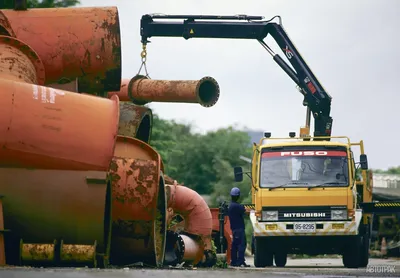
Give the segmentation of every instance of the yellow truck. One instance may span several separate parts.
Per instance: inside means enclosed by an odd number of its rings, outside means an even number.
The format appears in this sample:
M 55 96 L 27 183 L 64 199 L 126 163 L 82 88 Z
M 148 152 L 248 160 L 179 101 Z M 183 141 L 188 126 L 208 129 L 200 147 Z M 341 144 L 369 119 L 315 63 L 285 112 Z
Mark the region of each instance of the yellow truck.
M 292 131 L 286 139 L 274 138 L 267 132 L 258 145 L 254 143 L 251 169 L 252 199 L 255 210 L 251 215 L 255 239 L 255 267 L 272 266 L 274 259 L 277 266 L 285 266 L 288 253 L 324 254 L 331 253 L 343 254 L 343 262 L 346 267 L 365 267 L 368 263 L 368 249 L 370 240 L 372 212 L 378 209 L 388 208 L 389 204 L 372 203 L 372 175 L 367 173 L 368 164 L 362 141 L 357 143 L 351 143 L 347 137 L 331 137 L 333 119 L 330 115 L 332 98 L 326 91 L 300 54 L 284 29 L 279 15 L 267 20 L 260 16 L 238 15 L 233 16 L 211 15 L 181 15 L 147 14 L 142 16 L 140 32 L 143 49 L 142 58 L 147 56 L 146 47 L 151 37 L 182 37 L 187 40 L 194 38 L 237 39 L 248 39 L 255 40 L 268 52 L 279 67 L 292 79 L 300 93 L 304 96 L 303 105 L 307 107 L 305 127 L 300 129 L 300 136 L 296 137 Z M 286 61 L 264 41 L 267 36 L 272 37 L 284 54 Z M 243 178 L 243 169 L 237 166 L 234 170 L 236 180 L 240 182 Z M 361 181 L 356 181 L 356 170 L 360 165 L 363 176 Z M 355 158 L 351 147 L 357 147 L 361 150 L 359 159 Z M 311 115 L 314 120 L 314 132 L 313 137 L 309 135 Z M 390 202 L 390 209 L 398 210 L 400 202 Z M 200 97 L 208 98 L 205 90 L 199 93 Z M 249 97 L 251 93 L 245 92 Z
M 254 230 L 254 263 L 256 267 L 272 266 L 274 261 L 276 266 L 285 267 L 288 254 L 343 254 L 343 264 L 347 267 L 367 267 L 371 229 L 372 215 L 364 213 L 359 203 L 372 202 L 372 176 L 367 172 L 368 166 L 367 157 L 364 151 L 363 141 L 352 143 L 348 137 L 330 137 L 328 141 L 310 137 L 306 140 L 302 137 L 296 137 L 293 131 L 288 138 L 271 138 L 271 133 L 266 132 L 258 144 L 254 144 L 251 170 L 252 192 L 252 201 L 254 209 L 249 216 Z M 235 167 L 235 181 L 243 181 L 243 168 Z M 363 181 L 356 181 L 356 171 L 358 164 L 362 168 Z M 357 162 L 352 151 L 357 146 L 361 153 Z

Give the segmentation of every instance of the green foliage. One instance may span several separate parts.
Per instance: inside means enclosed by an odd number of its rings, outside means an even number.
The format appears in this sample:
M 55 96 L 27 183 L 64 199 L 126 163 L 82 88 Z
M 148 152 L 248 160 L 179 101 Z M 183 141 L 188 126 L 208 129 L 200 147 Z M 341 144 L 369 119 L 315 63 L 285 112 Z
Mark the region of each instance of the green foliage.
M 388 174 L 400 174 L 400 166 L 396 166 L 398 167 L 391 167 L 387 169 L 389 170 L 382 170 L 378 169 L 372 171 L 375 173 Z
M 240 155 L 251 156 L 251 148 L 249 147 L 250 139 L 246 132 L 236 130 L 231 127 L 225 128 L 210 132 L 204 135 L 194 133 L 191 125 L 181 124 L 174 121 L 168 121 L 161 119 L 154 114 L 152 135 L 150 143 L 161 155 L 165 165 L 165 173 L 170 176 L 201 194 L 211 194 L 215 204 L 218 197 L 229 197 L 229 189 L 234 186 L 233 175 L 233 166 L 247 166 L 246 163 L 239 158 Z M 249 179 L 235 186 L 239 186 L 243 190 L 243 194 L 247 195 L 249 191 Z
M 27 0 L 27 7 L 30 8 L 60 8 L 74 6 L 81 3 L 79 0 L 41 0 L 43 1 L 35 0 Z M 0 0 L 0 9 L 13 9 L 14 7 L 14 1 L 12 0 Z

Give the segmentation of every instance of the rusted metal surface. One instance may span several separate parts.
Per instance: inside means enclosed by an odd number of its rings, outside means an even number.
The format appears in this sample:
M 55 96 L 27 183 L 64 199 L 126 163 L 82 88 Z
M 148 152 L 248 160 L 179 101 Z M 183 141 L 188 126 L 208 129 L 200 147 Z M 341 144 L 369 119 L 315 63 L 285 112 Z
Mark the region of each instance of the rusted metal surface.
M 35 265 L 39 264 L 44 265 L 50 265 L 54 264 L 55 260 L 55 251 L 56 241 L 54 240 L 52 244 L 41 244 L 25 243 L 21 238 L 20 243 L 20 264 L 25 265 Z
M 74 266 L 79 265 L 83 265 L 91 267 L 97 267 L 96 260 L 96 253 L 97 241 L 92 245 L 87 245 L 65 244 L 61 240 L 60 249 L 60 263 L 63 265 L 72 265 Z
M 148 143 L 150 140 L 152 121 L 153 118 L 151 110 L 147 107 L 135 105 L 135 104 L 127 102 L 120 102 L 120 113 L 118 134 L 124 136 L 133 137 Z
M 166 191 L 168 207 L 172 208 L 176 214 L 181 215 L 184 219 L 184 231 L 189 234 L 197 235 L 201 237 L 204 243 L 204 250 L 212 250 L 211 242 L 212 228 L 212 217 L 210 209 L 204 199 L 195 191 L 187 187 L 178 185 L 166 185 Z
M 111 198 L 111 194 L 106 194 L 108 189 L 106 182 L 107 172 L 66 171 L 15 169 L 0 168 L 0 192 L 6 196 L 3 200 L 5 227 L 10 230 L 9 235 L 15 238 L 21 238 L 30 243 L 47 243 L 61 237 L 67 242 L 78 244 L 92 244 L 96 240 L 99 253 L 106 253 L 109 242 L 103 241 L 109 238 L 111 223 L 110 217 L 111 201 L 106 201 L 106 197 Z M 19 249 L 18 245 L 8 249 L 7 256 L 8 264 L 16 264 Z M 92 181 L 97 179 L 97 183 L 87 182 L 88 178 Z
M 179 237 L 182 241 L 183 251 L 183 256 L 182 260 L 186 262 L 192 263 L 194 265 L 198 264 L 202 259 L 203 257 L 204 249 L 204 245 L 200 243 L 194 239 L 184 234 L 180 234 Z
M 119 103 L 118 98 L 108 99 L 63 91 L 50 88 L 0 79 L 0 104 L 2 108 L 0 112 L 0 167 L 52 169 L 69 170 L 92 170 L 107 171 L 113 155 L 119 119 Z
M 178 233 L 168 230 L 167 235 L 165 258 L 164 264 L 169 265 L 175 265 L 179 264 L 183 261 L 188 264 L 196 265 L 202 261 L 203 257 L 204 250 L 204 246 L 200 240 L 182 233 Z
M 162 265 L 163 261 L 165 248 L 166 202 L 163 178 L 160 171 L 160 155 L 148 145 L 136 139 L 118 136 L 115 152 L 115 157 L 112 162 L 109 175 L 112 186 L 112 237 L 110 262 L 117 265 L 133 263 L 139 261 L 158 266 Z
M 4 225 L 3 206 L 3 202 L 2 200 L 3 196 L 0 196 L 0 266 L 4 266 L 6 264 L 5 247 L 4 234 L 5 230 Z
M 192 103 L 198 103 L 205 107 L 210 107 L 215 105 L 219 99 L 220 91 L 219 85 L 215 79 L 211 77 L 205 77 L 199 80 L 191 81 L 181 80 L 177 81 L 165 80 L 151 80 L 144 76 L 138 75 L 128 81 L 125 78 L 122 82 L 120 91 L 108 93 L 109 97 L 116 93 L 122 101 L 131 101 L 136 104 L 141 105 L 151 102 L 169 102 Z
M 14 38 L 7 36 L 0 36 L 0 53 L 2 54 L 0 57 L 0 77 L 11 80 L 35 84 L 43 85 L 45 80 L 45 72 L 43 64 L 41 60 L 34 50 L 24 43 Z
M 106 91 L 116 91 L 120 90 L 121 74 L 121 48 L 119 18 L 117 7 L 80 7 L 78 8 L 66 8 L 32 9 L 25 11 L 2 10 L 17 38 L 29 45 L 36 51 L 43 61 L 46 73 L 46 84 L 56 83 L 60 80 L 73 80 L 79 77 L 79 91 L 93 94 Z
M 232 235 L 233 235 L 230 226 L 229 216 L 225 216 L 224 219 L 224 237 L 227 243 L 226 258 L 227 262 L 230 262 L 231 254 L 231 246 L 233 238 Z M 211 213 L 212 215 L 213 227 L 213 231 L 215 231 L 219 232 L 219 208 L 210 208 Z

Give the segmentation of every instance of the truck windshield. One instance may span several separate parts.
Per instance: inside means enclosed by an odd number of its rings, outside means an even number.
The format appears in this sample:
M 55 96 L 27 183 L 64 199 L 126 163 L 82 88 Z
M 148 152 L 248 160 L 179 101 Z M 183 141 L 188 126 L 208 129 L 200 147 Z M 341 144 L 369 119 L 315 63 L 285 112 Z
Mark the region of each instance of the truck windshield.
M 283 187 L 310 187 L 323 185 L 328 187 L 348 186 L 348 173 L 347 152 L 344 150 L 311 149 L 292 150 L 294 149 L 279 151 L 268 149 L 264 149 L 261 156 L 260 179 L 260 187 L 266 188 Z

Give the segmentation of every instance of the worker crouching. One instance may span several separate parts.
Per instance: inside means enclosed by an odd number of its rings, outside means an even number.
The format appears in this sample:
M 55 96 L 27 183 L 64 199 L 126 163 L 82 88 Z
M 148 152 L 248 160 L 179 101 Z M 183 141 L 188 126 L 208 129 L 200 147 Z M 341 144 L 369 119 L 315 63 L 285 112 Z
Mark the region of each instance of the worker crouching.
M 231 249 L 231 266 L 238 267 L 249 267 L 250 265 L 246 264 L 245 260 L 246 240 L 244 219 L 244 215 L 248 212 L 243 205 L 239 203 L 240 193 L 240 189 L 236 187 L 232 188 L 230 193 L 231 197 L 231 202 L 229 206 L 228 212 L 230 223 L 230 227 L 232 231 L 233 237 Z

